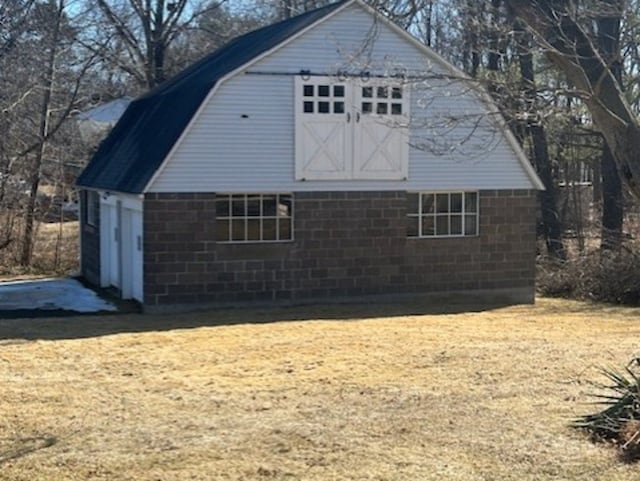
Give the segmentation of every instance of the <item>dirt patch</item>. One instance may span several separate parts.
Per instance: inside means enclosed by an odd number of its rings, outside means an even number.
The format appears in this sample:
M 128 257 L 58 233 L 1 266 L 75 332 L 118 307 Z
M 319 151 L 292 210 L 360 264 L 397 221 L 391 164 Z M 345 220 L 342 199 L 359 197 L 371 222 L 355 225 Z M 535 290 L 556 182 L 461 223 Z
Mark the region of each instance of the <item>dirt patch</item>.
M 625 363 L 637 349 L 640 310 L 543 299 L 537 305 L 458 314 L 426 315 L 361 314 L 355 306 L 254 311 L 223 311 L 175 316 L 104 316 L 35 321 L 31 331 L 20 321 L 0 321 L 4 342 L 0 343 L 0 479 L 5 480 L 213 480 L 360 480 L 640 480 L 637 467 L 618 463 L 614 451 L 588 443 L 584 437 L 566 426 L 571 418 L 593 408 L 576 403 L 591 389 L 582 381 L 597 376 L 590 366 Z M 87 322 L 92 328 L 75 337 L 73 326 Z M 289 321 L 273 323 L 276 312 Z M 364 306 L 361 310 L 370 314 L 376 306 Z

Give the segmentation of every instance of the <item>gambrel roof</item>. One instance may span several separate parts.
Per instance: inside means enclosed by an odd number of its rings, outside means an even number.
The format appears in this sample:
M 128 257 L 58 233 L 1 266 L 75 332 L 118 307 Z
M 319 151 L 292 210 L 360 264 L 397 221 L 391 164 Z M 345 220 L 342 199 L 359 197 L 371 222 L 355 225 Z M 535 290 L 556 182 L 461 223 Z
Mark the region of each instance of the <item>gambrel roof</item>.
M 360 0 L 342 0 L 243 35 L 202 59 L 177 75 L 132 102 L 117 124 L 101 145 L 77 181 L 78 187 L 136 194 L 144 192 L 164 168 L 164 164 L 171 158 L 173 150 L 185 136 L 203 104 L 218 85 L 231 76 L 275 51 L 309 30 L 350 5 L 355 4 L 375 16 L 423 53 L 425 57 L 437 64 L 457 78 L 464 79 L 468 77 L 399 27 L 383 16 L 377 16 L 375 11 Z M 495 114 L 507 144 L 519 162 L 531 186 L 538 189 L 544 188 L 517 141 L 506 125 L 502 124 L 497 108 L 487 94 L 476 90 L 488 112 Z
M 117 124 L 101 145 L 77 181 L 77 186 L 129 193 L 141 193 L 183 132 L 207 95 L 220 79 L 333 12 L 351 0 L 343 0 L 251 32 L 233 40 L 225 46 L 200 60 L 177 75 L 132 102 Z

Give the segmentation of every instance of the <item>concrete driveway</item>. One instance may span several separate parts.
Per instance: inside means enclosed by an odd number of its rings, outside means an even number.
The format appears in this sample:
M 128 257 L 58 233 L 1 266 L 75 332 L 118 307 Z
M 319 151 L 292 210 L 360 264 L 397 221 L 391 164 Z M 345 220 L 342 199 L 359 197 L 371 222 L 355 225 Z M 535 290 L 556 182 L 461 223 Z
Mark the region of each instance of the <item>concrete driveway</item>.
M 116 311 L 117 309 L 115 305 L 101 298 L 92 290 L 85 287 L 77 280 L 66 278 L 58 278 L 54 279 L 26 280 L 20 281 L 0 282 L 0 318 L 3 312 L 28 311 L 40 312 L 61 311 L 83 313 L 88 313 L 104 311 Z

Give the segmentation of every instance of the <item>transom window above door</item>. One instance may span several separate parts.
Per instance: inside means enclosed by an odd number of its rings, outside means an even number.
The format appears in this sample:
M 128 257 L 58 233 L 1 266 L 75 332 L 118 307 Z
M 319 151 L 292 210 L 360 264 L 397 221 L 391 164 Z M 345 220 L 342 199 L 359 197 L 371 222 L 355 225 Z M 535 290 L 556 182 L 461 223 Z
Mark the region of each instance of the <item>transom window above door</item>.
M 295 180 L 406 180 L 408 172 L 408 90 L 399 79 L 379 78 L 364 80 L 360 78 L 341 79 L 337 77 L 312 76 L 305 78 L 299 75 L 295 81 L 296 113 L 295 117 L 296 163 Z

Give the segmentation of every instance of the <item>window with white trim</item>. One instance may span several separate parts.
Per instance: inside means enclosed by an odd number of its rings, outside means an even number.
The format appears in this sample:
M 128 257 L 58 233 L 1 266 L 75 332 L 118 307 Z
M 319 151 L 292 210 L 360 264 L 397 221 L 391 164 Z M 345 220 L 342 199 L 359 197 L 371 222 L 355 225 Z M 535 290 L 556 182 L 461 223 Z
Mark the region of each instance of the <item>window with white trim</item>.
M 407 197 L 407 237 L 450 237 L 477 236 L 479 228 L 479 196 L 477 192 L 408 192 Z
M 236 243 L 289 241 L 293 239 L 293 195 L 289 193 L 270 194 L 250 193 L 251 194 L 216 194 L 216 240 L 219 242 Z
M 92 191 L 86 191 L 85 218 L 85 222 L 87 225 L 97 227 L 99 220 L 99 196 L 98 192 Z

